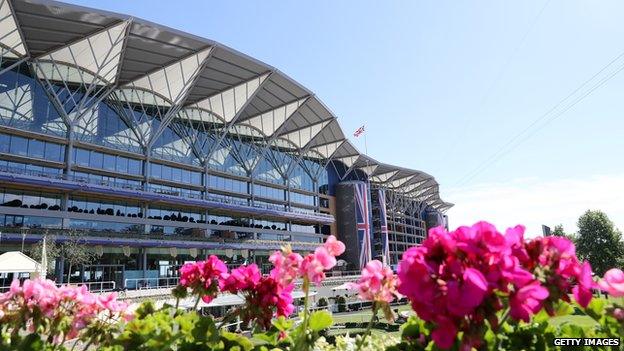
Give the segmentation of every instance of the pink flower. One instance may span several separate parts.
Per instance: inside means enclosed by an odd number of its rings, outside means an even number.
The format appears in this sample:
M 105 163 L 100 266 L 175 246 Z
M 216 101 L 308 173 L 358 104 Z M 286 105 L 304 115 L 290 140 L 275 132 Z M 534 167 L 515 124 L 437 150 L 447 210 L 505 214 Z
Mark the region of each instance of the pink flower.
M 324 267 L 321 261 L 318 260 L 314 254 L 308 254 L 303 260 L 300 267 L 300 274 L 305 277 L 311 282 L 318 286 L 325 278 Z
M 537 280 L 532 283 L 522 287 L 510 296 L 510 313 L 511 317 L 517 320 L 522 320 L 528 323 L 531 315 L 537 313 L 542 307 L 542 301 L 546 299 L 549 294 L 547 289 L 541 286 Z
M 573 287 L 573 294 L 576 300 L 583 308 L 587 307 L 593 296 L 591 289 L 595 286 L 592 277 L 592 271 L 589 262 L 584 262 L 581 268 L 580 274 L 578 274 L 577 279 L 577 285 Z
M 431 335 L 437 346 L 443 349 L 448 349 L 452 347 L 455 341 L 458 330 L 452 320 L 447 318 L 443 316 L 439 316 L 436 321 L 436 329 L 432 331 Z
M 279 251 L 275 251 L 269 258 L 269 260 L 274 266 L 270 273 L 270 276 L 277 280 L 279 280 L 281 284 L 286 285 L 290 284 L 294 280 L 296 279 L 299 273 L 299 268 L 304 257 L 294 252 L 288 246 Z
M 607 271 L 602 279 L 598 282 L 598 286 L 604 291 L 610 295 L 614 297 L 620 297 L 624 296 L 624 273 L 621 269 L 614 268 Z
M 384 302 L 389 303 L 393 301 L 396 293 L 396 279 L 392 270 L 388 267 L 384 267 L 380 261 L 376 260 L 372 260 L 365 266 L 357 283 L 351 285 L 358 290 L 360 299 L 370 301 Z
M 284 286 L 270 276 L 266 276 L 261 278 L 257 285 L 252 289 L 245 291 L 246 304 L 240 313 L 241 319 L 245 322 L 252 320 L 257 321 L 263 328 L 269 328 L 271 324 L 271 319 L 275 316 L 289 316 L 294 310 L 292 291 L 294 287 L 292 284 Z
M 330 235 L 326 240 L 326 241 L 323 246 L 325 247 L 329 254 L 335 257 L 340 256 L 345 250 L 345 244 L 340 241 L 338 241 L 334 235 Z
M 180 285 L 191 289 L 193 293 L 199 295 L 205 303 L 210 303 L 218 293 L 220 288 L 223 286 L 225 278 L 227 278 L 227 267 L 217 256 L 211 255 L 204 261 L 200 261 L 192 263 L 188 263 L 181 267 L 180 272 Z
M 245 266 L 240 266 L 239 268 L 233 269 L 229 275 L 224 281 L 223 285 L 222 290 L 227 291 L 232 293 L 236 293 L 242 290 L 254 289 L 257 284 L 260 280 L 261 276 L 260 272 L 256 264 L 253 264 Z
M 336 240 L 334 236 L 329 236 L 324 246 L 317 247 L 313 253 L 307 255 L 301 262 L 299 269 L 299 274 L 318 286 L 325 277 L 324 271 L 332 269 L 336 264 L 336 260 L 335 256 L 344 252 L 344 244 Z

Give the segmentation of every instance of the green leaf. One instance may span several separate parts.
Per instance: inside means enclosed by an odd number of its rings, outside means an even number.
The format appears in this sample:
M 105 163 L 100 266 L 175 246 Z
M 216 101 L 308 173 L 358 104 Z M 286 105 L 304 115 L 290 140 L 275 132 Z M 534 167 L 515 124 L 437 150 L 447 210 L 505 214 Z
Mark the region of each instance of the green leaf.
M 248 351 L 253 349 L 253 345 L 251 341 L 244 337 L 244 336 L 229 332 L 222 331 L 222 340 L 224 344 L 224 350 L 241 350 Z
M 287 331 L 291 329 L 293 325 L 293 321 L 291 320 L 287 320 L 283 315 L 272 321 L 273 326 L 279 330 L 280 331 Z
M 27 335 L 21 342 L 17 348 L 17 350 L 23 351 L 27 351 L 44 350 L 44 343 L 39 334 L 35 333 L 30 333 L 32 334 Z
M 556 316 L 563 316 L 572 314 L 574 312 L 574 308 L 568 303 L 564 301 L 560 301 L 555 307 L 554 311 Z
M 588 314 L 594 318 L 598 318 L 604 314 L 604 310 L 606 301 L 604 299 L 598 298 L 593 298 L 588 306 L 587 305 L 586 311 Z
M 326 311 L 316 311 L 310 315 L 309 323 L 308 325 L 311 330 L 318 332 L 325 329 L 330 327 L 333 323 L 332 317 L 330 313 Z

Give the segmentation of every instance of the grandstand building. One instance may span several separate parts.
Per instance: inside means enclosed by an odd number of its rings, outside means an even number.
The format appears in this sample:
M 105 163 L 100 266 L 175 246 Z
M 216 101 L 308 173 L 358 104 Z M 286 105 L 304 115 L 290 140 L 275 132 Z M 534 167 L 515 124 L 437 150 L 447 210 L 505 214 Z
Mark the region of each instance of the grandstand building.
M 112 280 L 126 286 L 128 279 L 176 275 L 178 265 L 216 253 L 230 263 L 255 262 L 266 268 L 269 253 L 286 243 L 302 253 L 313 248 L 331 233 L 348 242 L 345 259 L 353 269 L 371 258 L 382 258 L 395 265 L 403 251 L 425 239 L 427 227 L 446 223 L 444 212 L 453 205 L 440 200 L 437 181 L 427 173 L 386 164 L 362 154 L 347 139 L 334 115 L 315 94 L 275 68 L 219 43 L 129 16 L 44 0 L 0 0 L 0 232 L 0 251 L 24 250 L 47 235 L 60 242 L 78 238 L 96 251 L 97 261 L 72 271 L 72 279 L 79 281 Z M 55 261 L 57 275 L 69 272 L 63 258 Z

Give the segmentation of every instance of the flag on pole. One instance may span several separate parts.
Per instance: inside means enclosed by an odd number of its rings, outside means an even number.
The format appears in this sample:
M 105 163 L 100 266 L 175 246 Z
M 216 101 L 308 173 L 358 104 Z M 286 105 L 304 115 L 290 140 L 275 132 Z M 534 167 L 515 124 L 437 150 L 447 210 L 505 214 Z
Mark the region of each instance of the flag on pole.
M 356 226 L 361 245 L 360 254 L 360 269 L 364 268 L 368 262 L 372 260 L 370 229 L 370 217 L 368 198 L 368 187 L 366 183 L 356 183 L 355 188 L 356 216 Z
M 364 133 L 365 131 L 365 126 L 363 125 L 355 131 L 353 135 L 355 136 L 353 137 L 358 137 Z

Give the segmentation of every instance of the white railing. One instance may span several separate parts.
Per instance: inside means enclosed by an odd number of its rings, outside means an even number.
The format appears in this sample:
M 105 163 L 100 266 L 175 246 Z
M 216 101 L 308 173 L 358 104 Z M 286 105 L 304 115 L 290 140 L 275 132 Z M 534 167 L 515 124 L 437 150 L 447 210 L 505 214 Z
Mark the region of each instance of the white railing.
M 116 281 L 94 281 L 93 282 L 89 282 L 67 283 L 56 283 L 56 286 L 61 287 L 59 286 L 70 285 L 80 286 L 84 285 L 87 287 L 90 292 L 103 292 L 114 291 L 116 288 Z
M 179 277 L 160 277 L 158 278 L 131 278 L 125 279 L 124 284 L 124 289 L 135 290 L 151 289 L 168 288 L 172 288 L 179 284 Z

